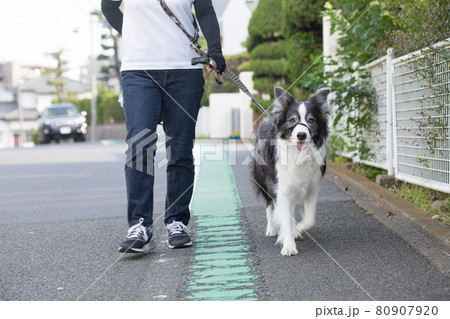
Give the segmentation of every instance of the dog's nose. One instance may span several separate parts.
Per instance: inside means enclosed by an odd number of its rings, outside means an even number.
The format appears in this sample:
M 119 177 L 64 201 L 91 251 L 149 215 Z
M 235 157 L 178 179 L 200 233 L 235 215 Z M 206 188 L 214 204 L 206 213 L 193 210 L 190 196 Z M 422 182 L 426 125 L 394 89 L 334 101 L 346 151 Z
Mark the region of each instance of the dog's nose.
M 297 135 L 298 140 L 302 141 L 306 139 L 307 135 L 305 132 L 298 132 Z

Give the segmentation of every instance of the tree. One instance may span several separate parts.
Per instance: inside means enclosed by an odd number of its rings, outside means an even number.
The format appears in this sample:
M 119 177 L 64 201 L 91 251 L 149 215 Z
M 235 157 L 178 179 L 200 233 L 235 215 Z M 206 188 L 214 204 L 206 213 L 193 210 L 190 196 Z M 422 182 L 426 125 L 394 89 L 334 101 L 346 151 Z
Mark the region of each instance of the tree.
M 363 0 L 359 1 L 347 0 L 331 0 L 327 5 L 327 11 L 332 23 L 332 32 L 340 31 L 342 35 L 338 41 L 337 61 L 332 62 L 338 66 L 329 76 L 335 97 L 332 102 L 335 106 L 334 122 L 335 127 L 344 115 L 347 119 L 347 123 L 343 129 L 343 134 L 347 136 L 350 143 L 344 143 L 343 148 L 349 153 L 355 152 L 360 158 L 367 159 L 372 155 L 364 141 L 364 131 L 372 130 L 376 122 L 372 121 L 377 107 L 374 89 L 369 83 L 370 73 L 362 71 L 360 67 L 378 58 L 386 55 L 387 48 L 393 47 L 395 55 L 400 56 L 427 47 L 450 36 L 449 19 L 450 12 L 448 1 L 442 0 L 385 0 L 379 1 Z M 422 99 L 422 110 L 416 114 L 420 116 L 411 119 L 417 126 L 416 133 L 424 144 L 433 153 L 445 132 L 446 125 L 445 118 L 445 96 L 448 96 L 448 85 L 435 75 L 436 54 L 448 61 L 449 49 L 435 48 L 430 50 L 422 50 L 423 58 L 411 64 L 411 79 L 424 84 L 424 88 L 432 92 L 431 97 Z M 353 75 L 358 71 L 358 76 Z
M 323 83 L 318 79 L 322 79 L 323 66 L 321 56 L 323 51 L 322 44 L 322 15 L 324 8 L 325 0 L 314 1 L 302 0 L 282 0 L 282 27 L 283 35 L 286 40 L 286 54 L 287 58 L 286 65 L 286 70 L 291 82 L 297 87 L 299 97 L 306 100 L 310 94 L 318 89 Z
M 246 46 L 251 58 L 250 62 L 243 64 L 240 68 L 241 71 L 250 70 L 254 72 L 253 81 L 254 79 L 254 88 L 262 94 L 266 94 L 273 98 L 273 89 L 275 85 L 286 86 L 287 78 L 287 73 L 285 69 L 286 58 L 285 49 L 286 44 L 282 31 L 282 17 L 281 13 L 282 5 L 279 0 L 261 0 L 254 12 L 250 20 L 248 29 L 249 36 L 246 42 Z M 271 100 L 267 102 L 261 101 L 264 107 L 271 106 Z M 252 104 L 253 110 L 258 113 L 262 112 Z
M 120 65 L 118 42 L 121 35 L 110 26 L 103 14 L 99 10 L 95 10 L 90 14 L 97 18 L 104 28 L 108 30 L 107 34 L 102 33 L 101 38 L 101 46 L 104 52 L 98 56 L 97 59 L 103 61 L 108 61 L 109 64 L 102 66 L 100 72 L 104 74 L 108 78 L 117 77 L 121 85 L 120 69 Z
M 48 68 L 45 73 L 54 75 L 54 79 L 47 82 L 50 85 L 54 85 L 56 89 L 55 94 L 57 95 L 57 99 L 58 103 L 62 103 L 66 101 L 67 95 L 66 83 L 64 80 L 63 74 L 68 70 L 65 66 L 67 65 L 68 61 L 63 59 L 62 56 L 64 53 L 63 49 L 56 52 L 48 53 L 46 54 L 56 59 L 57 64 L 57 68 Z
M 118 102 L 118 96 L 114 89 L 107 87 L 101 84 L 98 89 L 97 100 L 97 123 L 102 123 L 100 124 L 115 122 L 125 122 L 124 112 L 119 103 Z M 91 118 L 90 99 L 77 99 L 74 95 L 67 101 L 74 103 L 77 107 L 79 111 L 87 111 L 87 122 L 91 124 Z
M 384 5 L 381 1 L 374 2 L 370 0 L 352 1 L 354 0 L 332 0 L 327 5 L 327 9 L 326 13 L 331 17 L 332 24 L 332 28 L 331 32 L 339 31 L 343 35 L 338 39 L 339 48 L 337 52 L 340 64 L 351 69 L 353 63 L 357 62 L 360 66 L 373 61 L 387 52 L 380 52 L 379 47 L 389 47 L 393 43 L 388 43 L 388 39 L 385 34 L 393 30 L 392 18 L 385 9 Z
M 377 47 L 380 54 L 385 54 L 387 47 L 393 47 L 397 55 L 403 55 L 426 47 L 430 47 L 434 44 L 450 37 L 450 28 L 449 24 L 450 18 L 450 5 L 448 1 L 444 0 L 384 0 L 383 4 L 390 18 L 393 27 L 387 29 L 385 33 L 387 41 L 383 42 Z

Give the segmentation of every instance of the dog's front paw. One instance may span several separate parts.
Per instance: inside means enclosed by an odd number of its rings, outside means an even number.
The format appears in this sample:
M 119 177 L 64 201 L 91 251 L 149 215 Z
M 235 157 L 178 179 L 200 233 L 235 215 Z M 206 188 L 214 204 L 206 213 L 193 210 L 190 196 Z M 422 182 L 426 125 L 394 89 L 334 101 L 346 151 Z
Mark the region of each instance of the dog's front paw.
M 296 227 L 294 229 L 294 236 L 295 240 L 303 240 L 304 238 L 304 237 L 301 231 Z
M 291 256 L 298 255 L 298 252 L 295 246 L 295 242 L 294 245 L 283 245 L 283 247 L 281 251 L 281 254 L 284 256 Z
M 266 232 L 266 236 L 271 237 L 277 236 L 277 231 L 275 229 L 271 228 L 267 228 Z
M 295 227 L 297 231 L 301 234 L 304 233 L 308 230 L 314 226 L 314 223 L 312 223 L 300 222 L 302 223 L 298 223 Z

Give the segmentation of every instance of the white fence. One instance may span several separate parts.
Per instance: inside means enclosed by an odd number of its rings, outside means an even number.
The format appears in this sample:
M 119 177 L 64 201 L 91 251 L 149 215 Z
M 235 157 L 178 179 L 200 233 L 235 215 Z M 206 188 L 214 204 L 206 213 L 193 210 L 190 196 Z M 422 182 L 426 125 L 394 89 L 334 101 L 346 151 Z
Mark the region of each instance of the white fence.
M 375 115 L 376 123 L 373 129 L 365 133 L 366 142 L 374 155 L 370 160 L 361 161 L 357 158 L 352 158 L 355 161 L 387 170 L 390 175 L 394 175 L 397 179 L 440 191 L 450 193 L 450 114 L 449 110 L 450 90 L 450 76 L 448 55 L 442 55 L 433 52 L 429 57 L 433 58 L 432 70 L 421 69 L 420 63 L 425 57 L 419 51 L 394 59 L 391 48 L 386 56 L 373 62 L 362 68 L 371 74 L 371 83 L 376 92 L 377 110 Z M 421 71 L 425 71 L 434 78 L 432 88 L 424 79 Z M 450 38 L 433 46 L 450 50 Z

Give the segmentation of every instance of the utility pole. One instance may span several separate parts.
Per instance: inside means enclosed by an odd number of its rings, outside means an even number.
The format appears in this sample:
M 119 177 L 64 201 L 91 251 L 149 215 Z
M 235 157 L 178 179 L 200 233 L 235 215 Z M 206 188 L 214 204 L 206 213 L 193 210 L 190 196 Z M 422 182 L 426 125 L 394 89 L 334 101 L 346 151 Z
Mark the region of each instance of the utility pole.
M 20 133 L 19 138 L 19 142 L 18 146 L 23 146 L 26 141 L 26 135 L 24 129 L 24 112 L 20 97 L 21 95 L 20 84 L 17 89 L 17 99 L 18 111 L 19 129 Z
M 90 23 L 91 48 L 91 66 L 90 64 L 91 72 L 91 85 L 92 97 L 90 105 L 91 116 L 90 131 L 90 141 L 96 141 L 97 123 L 97 106 L 96 102 L 97 94 L 97 88 L 96 65 L 96 59 L 94 47 L 94 22 L 93 17 L 89 17 L 91 18 Z M 91 1 L 91 7 L 92 5 L 92 0 Z

